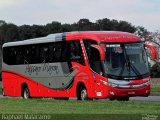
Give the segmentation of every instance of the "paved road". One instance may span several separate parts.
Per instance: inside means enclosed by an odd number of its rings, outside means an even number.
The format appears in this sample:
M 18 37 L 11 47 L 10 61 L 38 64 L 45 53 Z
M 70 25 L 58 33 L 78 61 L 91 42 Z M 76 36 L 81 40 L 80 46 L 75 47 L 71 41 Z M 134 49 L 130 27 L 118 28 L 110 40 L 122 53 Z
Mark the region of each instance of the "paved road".
M 132 97 L 131 96 L 130 101 L 143 101 L 146 102 L 144 101 L 148 102 L 150 101 L 151 102 L 160 102 L 160 96 L 150 96 L 146 97 Z
M 130 101 L 140 101 L 140 102 L 160 102 L 160 96 L 149 96 L 149 97 L 130 97 Z M 13 97 L 7 97 L 7 96 L 4 97 L 4 96 L 0 95 L 0 98 L 13 98 Z M 75 98 L 72 98 L 72 100 L 77 100 Z M 100 99 L 100 100 L 106 100 L 106 99 Z M 20 98 L 20 97 L 19 97 Z M 108 99 L 107 100 L 108 100 Z

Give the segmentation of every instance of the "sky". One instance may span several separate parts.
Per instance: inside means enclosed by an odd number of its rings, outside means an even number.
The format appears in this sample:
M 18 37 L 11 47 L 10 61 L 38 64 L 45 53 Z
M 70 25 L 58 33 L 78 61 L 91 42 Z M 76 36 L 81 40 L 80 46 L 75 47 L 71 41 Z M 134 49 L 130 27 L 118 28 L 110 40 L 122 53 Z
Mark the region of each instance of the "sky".
M 31 25 L 35 24 L 40 25 L 44 25 L 53 21 L 58 21 L 62 23 L 71 23 L 78 22 L 79 19 L 85 18 L 89 19 L 92 22 L 96 22 L 96 20 L 106 18 L 110 19 L 123 20 L 129 22 L 133 25 L 138 26 L 142 26 L 146 28 L 147 30 L 152 31 L 160 31 L 160 0 L 0 0 L 0 20 L 4 20 L 8 23 L 13 23 L 17 25 L 21 25 L 26 24 Z

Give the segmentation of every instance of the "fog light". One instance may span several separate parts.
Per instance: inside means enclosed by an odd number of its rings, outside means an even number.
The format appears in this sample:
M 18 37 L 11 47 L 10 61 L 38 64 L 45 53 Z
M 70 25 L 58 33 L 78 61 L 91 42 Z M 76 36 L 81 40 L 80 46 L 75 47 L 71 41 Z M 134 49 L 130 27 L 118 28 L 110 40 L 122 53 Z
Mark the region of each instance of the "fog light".
M 111 91 L 108 92 L 112 95 L 115 95 L 115 93 Z
M 149 90 L 146 90 L 146 93 L 149 93 Z

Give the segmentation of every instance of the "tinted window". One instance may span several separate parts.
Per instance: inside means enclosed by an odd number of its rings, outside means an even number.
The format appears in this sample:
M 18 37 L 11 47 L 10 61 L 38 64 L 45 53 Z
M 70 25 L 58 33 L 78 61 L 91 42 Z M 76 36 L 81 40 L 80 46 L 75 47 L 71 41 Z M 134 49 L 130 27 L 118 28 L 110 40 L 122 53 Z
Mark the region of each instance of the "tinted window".
M 97 44 L 97 42 L 92 40 L 84 40 L 84 43 L 85 47 L 89 62 L 91 69 L 97 73 L 101 73 L 102 71 L 102 67 L 100 57 L 99 51 L 96 49 L 92 47 L 91 46 L 91 45 L 96 44 Z
M 84 61 L 80 44 L 80 41 L 76 40 L 74 41 L 70 41 L 66 42 L 66 41 L 50 43 L 41 44 L 29 45 L 19 46 L 9 47 L 3 48 L 3 58 L 4 62 L 10 65 L 28 64 L 46 63 L 63 62 L 74 61 L 79 63 L 84 64 Z
M 83 54 L 82 53 L 81 46 L 79 41 L 71 41 L 69 44 L 69 48 L 70 52 L 69 50 L 69 56 L 70 56 L 69 60 L 77 62 L 81 64 L 84 64 Z
M 92 40 L 84 40 L 84 42 L 83 40 L 84 44 L 87 54 L 89 60 L 90 60 L 91 52 L 91 44 L 97 44 L 97 42 Z

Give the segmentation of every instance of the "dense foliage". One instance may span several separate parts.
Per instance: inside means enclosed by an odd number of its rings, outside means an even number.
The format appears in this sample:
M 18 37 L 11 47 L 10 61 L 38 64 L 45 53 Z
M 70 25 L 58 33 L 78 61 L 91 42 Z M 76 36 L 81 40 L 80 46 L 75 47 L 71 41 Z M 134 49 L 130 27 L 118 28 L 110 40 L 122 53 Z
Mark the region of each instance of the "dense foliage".
M 81 19 L 77 22 L 72 24 L 63 24 L 59 22 L 55 21 L 52 22 L 45 25 L 26 25 L 18 26 L 12 23 L 6 23 L 5 21 L 1 20 L 0 21 L 0 40 L 2 43 L 21 40 L 32 38 L 40 37 L 45 36 L 49 34 L 61 32 L 80 31 L 95 31 L 99 30 L 114 31 L 123 31 L 133 33 L 136 31 L 136 27 L 132 25 L 132 24 L 125 21 L 109 20 L 111 19 L 105 18 L 104 19 L 100 19 L 98 20 L 94 23 L 92 22 L 88 19 Z
M 158 61 L 157 63 L 153 65 L 150 71 L 151 73 L 151 77 L 154 78 L 160 78 L 160 63 Z

